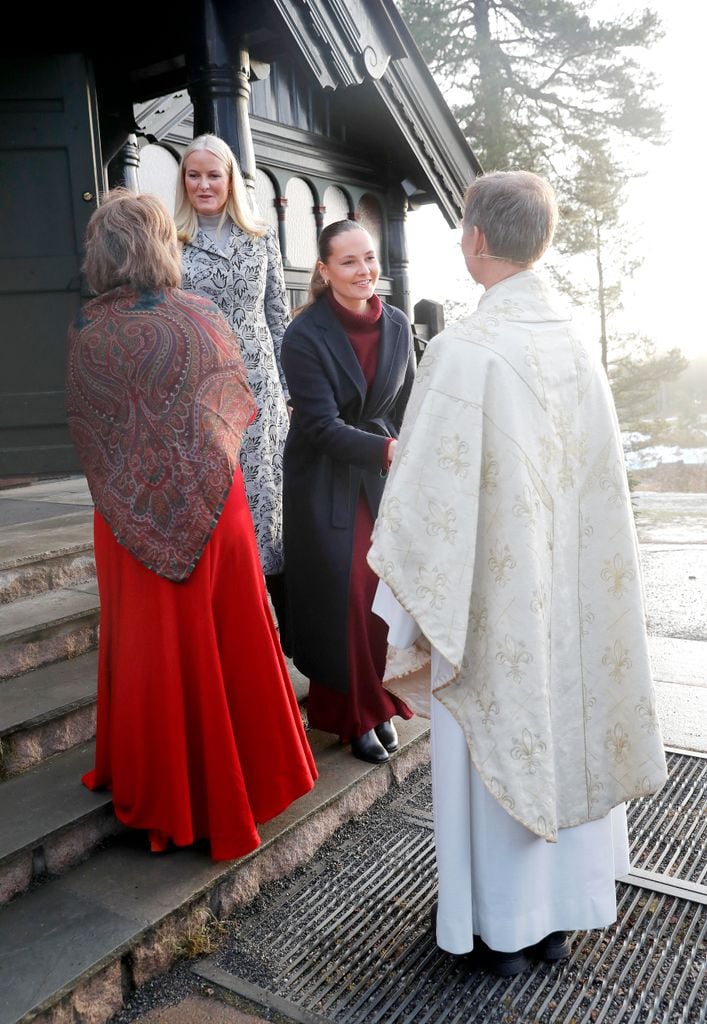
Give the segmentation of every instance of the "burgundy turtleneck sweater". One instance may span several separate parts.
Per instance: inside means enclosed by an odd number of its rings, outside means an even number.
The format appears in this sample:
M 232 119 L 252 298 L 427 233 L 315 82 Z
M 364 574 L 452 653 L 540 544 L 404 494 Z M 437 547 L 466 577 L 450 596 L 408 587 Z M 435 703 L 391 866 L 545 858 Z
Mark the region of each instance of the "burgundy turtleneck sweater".
M 380 320 L 382 313 L 382 302 L 375 293 L 368 301 L 368 307 L 364 313 L 354 312 L 340 304 L 329 290 L 327 296 L 335 314 L 345 330 L 360 364 L 369 389 L 375 376 L 378 357 L 378 344 L 380 337 Z
M 382 302 L 375 293 L 368 301 L 368 308 L 362 313 L 352 311 L 340 304 L 328 290 L 327 298 L 337 318 L 345 331 L 360 365 L 369 389 L 375 377 L 378 359 L 378 345 L 381 333 L 380 322 L 382 314 Z M 383 451 L 382 464 L 386 469 L 389 464 L 389 456 L 390 438 Z

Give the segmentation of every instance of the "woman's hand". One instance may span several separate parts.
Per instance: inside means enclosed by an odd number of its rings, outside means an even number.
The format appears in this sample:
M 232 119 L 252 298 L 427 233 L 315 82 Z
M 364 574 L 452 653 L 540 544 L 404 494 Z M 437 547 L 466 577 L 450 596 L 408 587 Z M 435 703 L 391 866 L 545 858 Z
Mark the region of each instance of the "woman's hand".
M 387 449 L 387 458 L 386 469 L 389 469 L 392 463 L 394 456 L 395 449 L 398 443 L 396 439 L 392 439 L 389 443 Z

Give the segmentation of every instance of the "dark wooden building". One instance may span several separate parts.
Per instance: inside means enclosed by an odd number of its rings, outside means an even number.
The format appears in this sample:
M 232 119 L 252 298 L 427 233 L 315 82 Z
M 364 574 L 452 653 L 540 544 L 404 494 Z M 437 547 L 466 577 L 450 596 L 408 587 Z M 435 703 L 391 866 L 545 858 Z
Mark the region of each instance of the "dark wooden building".
M 80 0 L 29 18 L 19 50 L 11 33 L 4 34 L 0 66 L 0 478 L 78 472 L 79 466 L 66 429 L 63 383 L 67 327 L 84 297 L 80 270 L 84 229 L 105 188 L 118 184 L 159 194 L 171 204 L 179 154 L 194 135 L 211 130 L 231 143 L 262 216 L 278 226 L 291 302 L 297 305 L 305 293 L 316 254 L 317 233 L 325 223 L 343 217 L 358 217 L 378 241 L 383 269 L 379 292 L 412 316 L 412 303 L 425 296 L 410 296 L 404 222 L 408 211 L 423 203 L 436 203 L 452 227 L 458 222 L 464 188 L 481 170 L 432 78 L 392 0 L 204 0 L 168 5 L 146 0 L 137 8 L 114 9 L 98 22 L 97 8 Z

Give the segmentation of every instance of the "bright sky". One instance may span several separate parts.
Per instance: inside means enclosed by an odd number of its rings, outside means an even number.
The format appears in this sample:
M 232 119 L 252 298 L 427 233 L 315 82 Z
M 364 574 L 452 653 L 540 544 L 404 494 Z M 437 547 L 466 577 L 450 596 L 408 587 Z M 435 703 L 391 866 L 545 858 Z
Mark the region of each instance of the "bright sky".
M 626 210 L 644 263 L 624 290 L 624 311 L 621 329 L 648 335 L 660 351 L 678 346 L 688 359 L 707 354 L 707 331 L 702 311 L 707 241 L 707 178 L 702 153 L 705 97 L 703 48 L 707 32 L 707 5 L 695 0 L 656 0 L 642 5 L 628 0 L 605 0 L 594 9 L 604 6 L 609 14 L 618 9 L 630 11 L 650 6 L 659 13 L 666 33 L 664 40 L 646 55 L 662 82 L 658 99 L 665 108 L 670 139 L 664 147 L 646 147 L 646 175 L 631 184 Z M 408 215 L 411 290 L 414 303 L 421 298 L 470 300 L 473 306 L 480 291 L 466 274 L 458 244 L 458 232 L 448 228 L 435 205 Z

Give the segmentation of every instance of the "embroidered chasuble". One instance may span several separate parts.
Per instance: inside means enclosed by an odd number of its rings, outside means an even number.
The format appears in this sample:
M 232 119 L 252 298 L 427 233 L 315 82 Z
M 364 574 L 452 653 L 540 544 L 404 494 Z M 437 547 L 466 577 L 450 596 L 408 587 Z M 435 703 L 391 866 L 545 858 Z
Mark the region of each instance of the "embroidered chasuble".
M 554 843 L 558 830 L 600 818 L 622 802 L 657 792 L 667 777 L 647 645 L 639 554 L 618 423 L 609 386 L 595 348 L 587 348 L 558 298 L 534 271 L 523 271 L 486 290 L 474 315 L 446 329 L 429 343 L 420 364 L 375 526 L 368 562 L 424 633 L 425 641 L 405 651 L 390 650 L 385 685 L 421 714 L 429 714 L 429 646 L 450 663 L 448 672 L 435 682 L 434 693 L 462 727 L 474 765 L 490 793 L 511 816 L 535 834 Z

